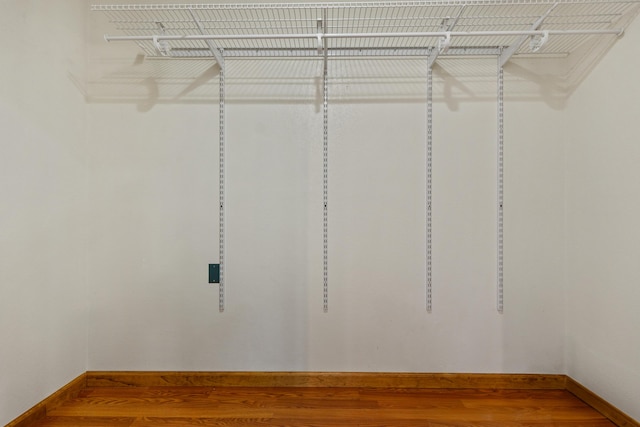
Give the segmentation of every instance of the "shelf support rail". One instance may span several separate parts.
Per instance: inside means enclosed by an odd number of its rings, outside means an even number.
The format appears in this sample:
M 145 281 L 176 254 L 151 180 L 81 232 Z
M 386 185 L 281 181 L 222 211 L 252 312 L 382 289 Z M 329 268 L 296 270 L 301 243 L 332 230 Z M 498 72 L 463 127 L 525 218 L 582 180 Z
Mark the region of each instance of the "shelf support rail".
M 323 11 L 323 18 L 317 20 L 318 54 L 323 55 L 323 75 L 322 79 L 323 89 L 323 312 L 328 313 L 328 211 L 328 178 L 329 147 L 328 142 L 328 43 L 325 35 L 327 30 L 328 18 L 328 12 L 325 8 Z
M 427 135 L 426 158 L 426 309 L 428 313 L 432 313 L 432 140 L 432 107 L 433 71 L 430 64 L 427 69 Z
M 497 94 L 498 101 L 497 122 L 497 220 L 497 310 L 499 314 L 503 314 L 503 270 L 504 264 L 503 260 L 504 250 L 504 217 L 503 213 L 504 199 L 504 71 L 499 58 L 498 63 Z
M 224 62 L 219 63 L 220 67 L 219 78 L 219 312 L 222 313 L 225 309 L 225 215 L 225 71 Z
M 329 230 L 328 217 L 328 194 L 329 184 L 328 165 L 329 161 L 328 128 L 328 72 L 327 63 L 325 58 L 323 73 L 323 312 L 328 313 L 328 234 Z

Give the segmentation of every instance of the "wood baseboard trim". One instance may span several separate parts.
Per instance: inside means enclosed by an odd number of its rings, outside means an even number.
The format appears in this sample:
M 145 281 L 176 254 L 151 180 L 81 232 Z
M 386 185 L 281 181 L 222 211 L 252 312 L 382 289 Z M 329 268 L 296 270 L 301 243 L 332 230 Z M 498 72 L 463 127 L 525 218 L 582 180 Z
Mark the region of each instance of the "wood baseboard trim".
M 28 427 L 40 419 L 46 416 L 47 412 L 52 410 L 66 401 L 75 397 L 86 387 L 86 383 L 87 375 L 85 372 L 55 392 L 9 423 L 4 427 Z
M 273 387 L 354 387 L 377 388 L 460 388 L 497 389 L 565 389 L 566 376 L 550 374 L 444 374 L 418 373 L 364 373 L 320 372 L 96 372 L 89 371 L 87 375 L 87 385 L 92 387 L 109 386 L 187 386 L 254 387 L 266 386 Z
M 620 427 L 640 427 L 640 423 L 599 396 L 573 379 L 567 376 L 566 389 L 577 397 L 596 410 Z

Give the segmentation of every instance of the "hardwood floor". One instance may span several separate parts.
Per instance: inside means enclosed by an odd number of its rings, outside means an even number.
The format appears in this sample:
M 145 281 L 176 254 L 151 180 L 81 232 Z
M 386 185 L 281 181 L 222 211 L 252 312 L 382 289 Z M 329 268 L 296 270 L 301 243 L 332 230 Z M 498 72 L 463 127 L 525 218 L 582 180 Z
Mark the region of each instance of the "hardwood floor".
M 190 387 L 87 387 L 75 398 L 48 412 L 47 416 L 33 424 L 34 427 L 91 427 L 212 426 L 328 426 L 397 427 L 486 426 L 530 427 L 551 426 L 610 427 L 615 425 L 566 390 L 398 389 L 369 388 L 221 387 Z

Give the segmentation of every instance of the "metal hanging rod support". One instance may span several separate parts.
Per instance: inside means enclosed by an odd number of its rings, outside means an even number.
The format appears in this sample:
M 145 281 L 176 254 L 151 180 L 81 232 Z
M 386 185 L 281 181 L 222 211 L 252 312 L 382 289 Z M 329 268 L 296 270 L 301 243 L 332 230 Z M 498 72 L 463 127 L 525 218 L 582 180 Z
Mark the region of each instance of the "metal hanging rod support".
M 418 32 L 396 33 L 340 33 L 316 34 L 259 34 L 217 35 L 177 35 L 133 36 L 111 36 L 107 34 L 103 37 L 107 42 L 116 41 L 141 41 L 184 40 L 250 40 L 255 39 L 264 40 L 287 39 L 315 39 L 319 38 L 330 39 L 369 38 L 403 38 L 407 37 L 414 38 L 424 37 L 429 38 L 456 37 L 471 37 L 520 36 L 569 35 L 616 35 L 620 36 L 624 33 L 624 29 L 603 29 L 601 30 L 548 30 L 542 31 L 538 30 L 520 31 L 482 31 L 460 32 Z
M 448 34 L 439 40 L 437 49 L 433 49 L 430 54 L 428 58 L 428 64 L 429 68 L 433 67 L 436 60 L 439 55 L 445 53 L 449 50 L 451 42 L 451 32 L 457 24 L 465 9 L 465 6 L 462 6 L 455 19 L 451 20 L 447 19 L 442 23 L 443 27 L 439 30 L 444 31 Z
M 500 56 L 499 60 L 499 64 L 501 67 L 505 65 L 514 54 L 519 50 L 521 45 L 530 37 L 527 36 L 521 36 L 515 43 L 507 48 Z M 543 15 L 532 25 L 531 30 L 539 30 L 544 21 L 557 7 L 559 3 L 556 3 L 548 9 L 544 15 Z M 548 32 L 541 37 L 548 37 Z

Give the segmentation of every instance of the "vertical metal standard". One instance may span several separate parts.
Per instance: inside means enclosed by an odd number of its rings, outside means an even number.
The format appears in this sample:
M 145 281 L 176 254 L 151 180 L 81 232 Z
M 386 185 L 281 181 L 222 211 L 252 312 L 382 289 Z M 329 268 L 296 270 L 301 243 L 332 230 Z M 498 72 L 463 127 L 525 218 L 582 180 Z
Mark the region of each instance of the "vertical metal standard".
M 497 312 L 503 314 L 503 252 L 504 248 L 503 243 L 503 215 L 504 193 L 504 70 L 500 62 L 498 66 L 498 128 L 497 153 Z
M 219 265 L 219 312 L 224 312 L 225 308 L 225 284 L 224 280 L 225 264 L 225 209 L 224 205 L 225 199 L 225 68 L 223 64 L 220 64 L 219 81 Z
M 323 311 L 328 313 L 328 163 L 329 159 L 328 132 L 328 72 L 325 58 L 323 77 Z
M 328 134 L 328 44 L 327 39 L 322 37 L 323 49 L 323 142 L 323 312 L 328 313 L 328 167 L 329 157 Z M 326 8 L 323 10 L 322 31 L 323 35 L 327 33 L 328 17 L 328 12 Z
M 429 66 L 427 77 L 427 136 L 426 159 L 426 309 L 430 314 L 432 310 L 432 90 L 433 86 L 432 75 L 433 74 L 431 66 Z

